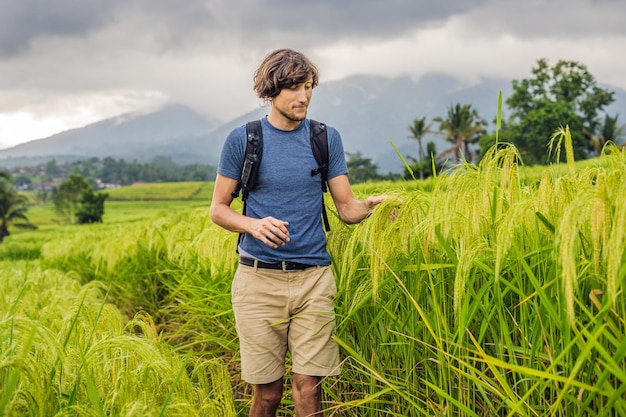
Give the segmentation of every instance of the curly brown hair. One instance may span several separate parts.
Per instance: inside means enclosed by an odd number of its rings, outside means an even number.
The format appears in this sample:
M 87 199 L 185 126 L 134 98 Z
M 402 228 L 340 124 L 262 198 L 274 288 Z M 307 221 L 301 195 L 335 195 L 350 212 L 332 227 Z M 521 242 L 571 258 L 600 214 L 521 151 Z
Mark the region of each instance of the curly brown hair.
M 318 69 L 310 60 L 301 53 L 287 48 L 276 50 L 268 54 L 254 74 L 254 89 L 259 98 L 269 101 L 278 95 L 282 89 L 290 87 L 296 84 L 304 83 L 311 78 L 313 88 L 318 85 Z

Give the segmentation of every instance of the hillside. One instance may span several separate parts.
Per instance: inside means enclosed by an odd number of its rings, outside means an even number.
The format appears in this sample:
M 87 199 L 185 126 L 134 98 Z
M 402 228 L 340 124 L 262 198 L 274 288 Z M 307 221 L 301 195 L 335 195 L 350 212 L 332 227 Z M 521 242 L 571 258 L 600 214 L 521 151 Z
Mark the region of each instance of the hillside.
M 55 158 L 59 161 L 93 157 L 103 158 L 108 156 L 145 162 L 157 155 L 169 155 L 177 161 L 194 160 L 194 150 L 171 146 L 181 140 L 203 134 L 215 128 L 218 122 L 202 116 L 186 106 L 177 104 L 167 106 L 155 112 L 147 114 L 128 114 L 91 124 L 85 127 L 66 131 L 47 138 L 35 140 L 6 149 L 0 150 L 0 165 L 8 164 L 14 165 L 21 159 L 26 166 L 31 161 L 47 160 Z

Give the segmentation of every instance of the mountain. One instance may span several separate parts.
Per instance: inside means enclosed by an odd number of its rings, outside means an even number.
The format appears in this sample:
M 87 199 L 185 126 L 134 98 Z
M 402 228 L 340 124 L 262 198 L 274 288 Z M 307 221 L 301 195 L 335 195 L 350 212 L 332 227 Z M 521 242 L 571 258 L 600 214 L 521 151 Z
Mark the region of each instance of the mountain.
M 35 140 L 6 149 L 0 150 L 0 165 L 14 165 L 20 162 L 25 165 L 54 158 L 61 161 L 93 157 L 103 158 L 108 156 L 130 160 L 149 161 L 153 156 L 166 154 L 179 161 L 196 159 L 193 150 L 171 146 L 178 141 L 206 133 L 218 126 L 217 122 L 200 115 L 186 106 L 176 104 L 167 106 L 155 112 L 146 114 L 127 114 L 102 121 L 81 128 L 65 131 L 43 139 Z
M 390 140 L 396 145 L 403 156 L 409 155 L 417 157 L 418 149 L 417 141 L 408 138 L 409 132 L 408 127 L 414 118 L 426 116 L 427 120 L 437 116 L 444 116 L 449 106 L 457 102 L 470 103 L 489 122 L 496 118 L 498 93 L 501 89 L 504 93 L 511 90 L 511 80 L 485 79 L 475 85 L 465 86 L 456 78 L 439 74 L 432 74 L 421 78 L 417 83 L 409 77 L 388 78 L 377 76 L 353 76 L 337 81 L 323 83 L 315 89 L 308 116 L 334 127 L 341 133 L 345 151 L 351 153 L 359 152 L 364 156 L 372 159 L 378 166 L 381 173 L 403 171 L 402 162 L 393 149 Z M 217 164 L 219 151 L 226 136 L 233 128 L 243 125 L 249 120 L 262 117 L 270 109 L 261 107 L 245 114 L 204 135 L 183 141 L 179 145 L 195 149 L 205 158 L 206 163 Z M 443 150 L 450 145 L 438 136 L 430 135 L 424 138 L 424 142 L 435 141 L 438 151 Z
M 445 116 L 449 106 L 456 103 L 471 104 L 487 122 L 492 123 L 497 115 L 498 92 L 502 91 L 504 100 L 512 93 L 512 81 L 507 79 L 484 78 L 469 85 L 454 77 L 440 74 L 429 74 L 416 81 L 408 77 L 387 78 L 380 76 L 358 75 L 323 83 L 315 89 L 308 115 L 338 129 L 342 136 L 346 152 L 357 153 L 372 159 L 378 166 L 380 173 L 402 172 L 402 163 L 390 143 L 390 139 L 403 156 L 417 156 L 418 149 L 417 141 L 408 138 L 408 127 L 415 118 Z M 224 124 L 206 118 L 182 105 L 171 105 L 159 111 L 144 115 L 126 115 L 23 144 L 0 151 L 0 166 L 34 165 L 55 158 L 57 162 L 95 157 L 103 158 L 107 156 L 129 160 L 148 161 L 156 155 L 167 155 L 180 164 L 196 163 L 217 164 L 223 141 L 232 129 L 267 114 L 268 108 L 260 107 Z M 615 102 L 605 110 L 611 115 L 618 114 L 626 116 L 626 91 L 607 86 L 603 87 L 615 92 Z M 424 143 L 434 141 L 439 153 L 450 145 L 438 136 L 430 135 L 424 138 Z M 507 117 L 505 105 L 503 117 Z

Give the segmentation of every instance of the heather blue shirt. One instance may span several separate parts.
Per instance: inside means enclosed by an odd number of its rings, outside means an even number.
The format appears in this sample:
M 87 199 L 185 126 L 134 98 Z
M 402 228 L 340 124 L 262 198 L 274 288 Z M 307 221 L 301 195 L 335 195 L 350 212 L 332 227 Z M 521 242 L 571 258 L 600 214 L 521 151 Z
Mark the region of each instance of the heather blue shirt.
M 261 120 L 263 135 L 263 152 L 255 189 L 248 194 L 246 215 L 255 218 L 263 218 L 269 216 L 288 222 L 290 241 L 275 249 L 269 247 L 251 235 L 245 234 L 239 248 L 240 253 L 249 255 L 264 262 L 272 262 L 285 260 L 315 265 L 329 265 L 331 260 L 326 248 L 326 236 L 322 225 L 321 212 L 323 195 L 320 175 L 311 176 L 311 170 L 318 167 L 310 145 L 310 123 L 307 118 L 296 130 L 284 131 L 274 128 L 265 117 Z M 245 126 L 240 126 L 232 131 L 227 138 L 223 147 L 217 173 L 239 181 L 245 156 L 246 144 Z M 328 179 L 348 173 L 340 134 L 334 128 L 327 126 L 329 154 Z

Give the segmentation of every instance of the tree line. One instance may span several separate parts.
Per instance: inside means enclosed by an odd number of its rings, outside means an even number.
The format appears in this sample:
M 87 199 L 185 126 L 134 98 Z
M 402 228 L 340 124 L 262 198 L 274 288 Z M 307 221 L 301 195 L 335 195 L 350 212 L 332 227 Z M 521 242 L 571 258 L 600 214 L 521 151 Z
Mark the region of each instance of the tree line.
M 72 174 L 79 174 L 96 189 L 109 187 L 130 185 L 137 182 L 173 182 L 196 181 L 211 181 L 215 179 L 217 167 L 211 165 L 199 164 L 179 165 L 168 156 L 155 156 L 150 162 L 144 163 L 134 160 L 130 162 L 123 159 L 115 159 L 111 157 L 100 159 L 96 157 L 92 158 L 59 164 L 54 158 L 43 165 L 31 169 L 17 168 L 12 171 L 16 188 L 24 190 L 49 188 L 49 184 L 67 178 Z
M 571 133 L 575 159 L 580 160 L 599 155 L 609 140 L 617 143 L 625 135 L 625 125 L 619 125 L 617 114 L 612 116 L 603 112 L 606 106 L 614 102 L 614 92 L 600 87 L 585 65 L 574 61 L 559 60 L 553 67 L 544 59 L 539 59 L 532 71 L 532 78 L 513 81 L 513 94 L 505 100 L 509 113 L 503 116 L 498 134 L 498 141 L 512 143 L 518 150 L 526 165 L 545 164 L 549 163 L 548 144 L 556 130 L 567 125 Z M 414 162 L 405 169 L 405 178 L 418 171 L 420 179 L 432 175 L 433 169 L 441 169 L 446 163 L 477 162 L 496 142 L 496 132 L 487 132 L 487 123 L 470 104 L 457 103 L 448 107 L 446 117 L 434 117 L 430 123 L 424 117 L 414 119 L 408 128 L 410 133 L 409 137 L 418 141 L 418 158 L 409 158 Z M 422 138 L 431 133 L 442 135 L 452 146 L 437 154 L 434 143 L 429 142 L 429 148 L 425 153 Z

